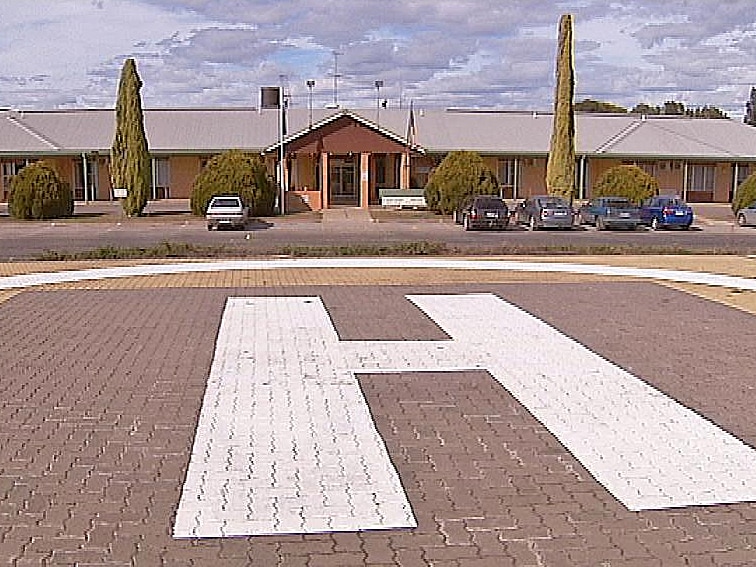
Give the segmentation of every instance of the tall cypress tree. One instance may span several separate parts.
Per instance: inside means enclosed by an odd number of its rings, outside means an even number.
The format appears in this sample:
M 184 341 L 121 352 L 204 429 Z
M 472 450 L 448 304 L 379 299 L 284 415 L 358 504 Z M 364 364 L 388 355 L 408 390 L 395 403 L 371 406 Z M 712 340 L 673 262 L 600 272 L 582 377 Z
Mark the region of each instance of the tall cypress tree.
M 546 186 L 549 194 L 560 195 L 572 200 L 575 194 L 575 125 L 573 100 L 574 92 L 573 45 L 572 18 L 571 14 L 564 14 L 560 20 L 556 70 L 556 82 L 553 125 L 549 154 L 547 164 Z
M 150 190 L 150 159 L 147 140 L 144 127 L 144 121 L 140 93 L 142 83 L 138 75 L 135 60 L 130 58 L 125 61 L 122 69 L 117 96 L 115 136 L 111 150 L 111 158 L 110 167 L 112 186 L 116 188 L 126 188 L 127 196 L 121 203 L 126 216 L 140 216 L 147 203 Z

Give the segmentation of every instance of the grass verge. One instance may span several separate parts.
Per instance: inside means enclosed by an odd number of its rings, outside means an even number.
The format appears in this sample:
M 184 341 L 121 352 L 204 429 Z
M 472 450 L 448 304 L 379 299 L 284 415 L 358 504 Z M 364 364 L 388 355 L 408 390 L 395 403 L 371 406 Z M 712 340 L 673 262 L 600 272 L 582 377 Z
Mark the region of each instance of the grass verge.
M 34 259 L 45 261 L 95 260 L 102 259 L 148 259 L 171 258 L 201 258 L 224 257 L 228 255 L 224 246 L 200 246 L 182 243 L 163 242 L 157 245 L 145 248 L 137 247 L 120 247 L 106 246 L 91 250 L 76 252 L 63 252 L 52 250 L 47 250 Z
M 620 255 L 739 255 L 752 253 L 752 251 L 725 249 L 698 249 L 673 246 L 626 246 L 606 245 L 584 246 L 568 245 L 476 247 L 453 247 L 444 243 L 424 241 L 374 244 L 369 243 L 346 245 L 289 245 L 264 250 L 232 245 L 202 246 L 184 243 L 163 242 L 151 247 L 117 247 L 107 246 L 91 250 L 76 252 L 46 251 L 33 259 L 47 261 L 96 260 L 105 259 L 142 259 L 183 258 L 187 259 L 263 257 L 358 257 L 469 256 L 527 256 Z

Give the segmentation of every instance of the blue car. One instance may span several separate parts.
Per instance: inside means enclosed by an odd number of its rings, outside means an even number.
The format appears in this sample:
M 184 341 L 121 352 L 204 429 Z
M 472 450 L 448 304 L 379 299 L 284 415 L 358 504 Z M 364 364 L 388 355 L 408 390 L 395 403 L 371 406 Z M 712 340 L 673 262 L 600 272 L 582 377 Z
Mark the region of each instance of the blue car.
M 592 199 L 578 210 L 578 224 L 593 224 L 597 230 L 602 230 L 614 228 L 625 228 L 633 231 L 640 223 L 640 208 L 632 203 L 629 199 L 622 197 L 605 196 Z
M 648 226 L 653 230 L 676 227 L 686 230 L 692 225 L 694 218 L 693 210 L 690 206 L 677 196 L 656 196 L 645 201 L 641 208 L 640 214 L 642 223 Z

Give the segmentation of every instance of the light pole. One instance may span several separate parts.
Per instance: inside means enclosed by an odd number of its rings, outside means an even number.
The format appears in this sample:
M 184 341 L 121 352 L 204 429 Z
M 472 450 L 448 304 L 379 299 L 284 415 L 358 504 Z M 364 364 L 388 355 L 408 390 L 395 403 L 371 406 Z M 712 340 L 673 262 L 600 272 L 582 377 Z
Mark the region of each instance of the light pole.
M 285 151 L 284 144 L 285 130 L 285 109 L 286 105 L 284 89 L 284 75 L 279 75 L 280 82 L 279 91 L 279 97 L 278 101 L 279 105 L 279 170 L 280 197 L 279 210 L 280 215 L 284 216 L 286 208 L 285 204 L 286 192 L 286 182 Z
M 380 126 L 380 109 L 381 105 L 380 100 L 380 90 L 384 85 L 384 80 L 376 80 L 374 84 L 375 84 L 377 94 L 376 95 L 376 99 L 377 107 L 376 105 L 377 114 L 376 123 Z
M 309 92 L 308 98 L 309 118 L 309 127 L 312 127 L 313 115 L 312 99 L 313 89 L 315 85 L 315 80 L 308 80 L 306 82 Z

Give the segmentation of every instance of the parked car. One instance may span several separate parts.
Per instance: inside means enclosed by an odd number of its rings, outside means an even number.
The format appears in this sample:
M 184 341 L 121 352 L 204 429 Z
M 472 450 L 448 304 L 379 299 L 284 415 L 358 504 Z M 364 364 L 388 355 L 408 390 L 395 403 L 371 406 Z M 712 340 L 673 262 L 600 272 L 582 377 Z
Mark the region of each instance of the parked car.
M 572 228 L 574 221 L 574 212 L 569 202 L 562 197 L 543 195 L 541 196 L 533 196 L 520 203 L 516 208 L 514 214 L 516 223 L 521 224 L 527 224 L 531 230 L 547 227 L 568 228 Z
M 749 226 L 756 226 L 756 201 L 750 204 L 750 205 L 739 210 L 736 214 L 736 221 L 738 225 L 742 227 Z
M 641 222 L 640 215 L 640 207 L 632 203 L 629 199 L 622 197 L 605 196 L 594 198 L 579 208 L 577 219 L 579 224 L 588 224 L 593 225 L 599 230 L 614 228 L 626 228 L 634 231 Z
M 241 198 L 237 196 L 215 196 L 211 200 L 206 211 L 207 230 L 218 229 L 222 227 L 237 228 L 245 228 L 248 221 L 248 209 L 244 204 Z
M 505 229 L 509 221 L 509 211 L 505 202 L 498 197 L 490 195 L 477 195 L 468 197 L 464 200 L 454 214 L 455 222 L 464 226 L 465 230 L 471 230 L 483 228 Z
M 692 208 L 684 201 L 678 197 L 666 195 L 667 196 L 656 196 L 646 200 L 642 206 L 640 211 L 642 223 L 651 227 L 652 230 L 658 230 L 664 228 L 677 227 L 683 229 L 688 229 L 692 225 L 694 218 L 694 214 Z

